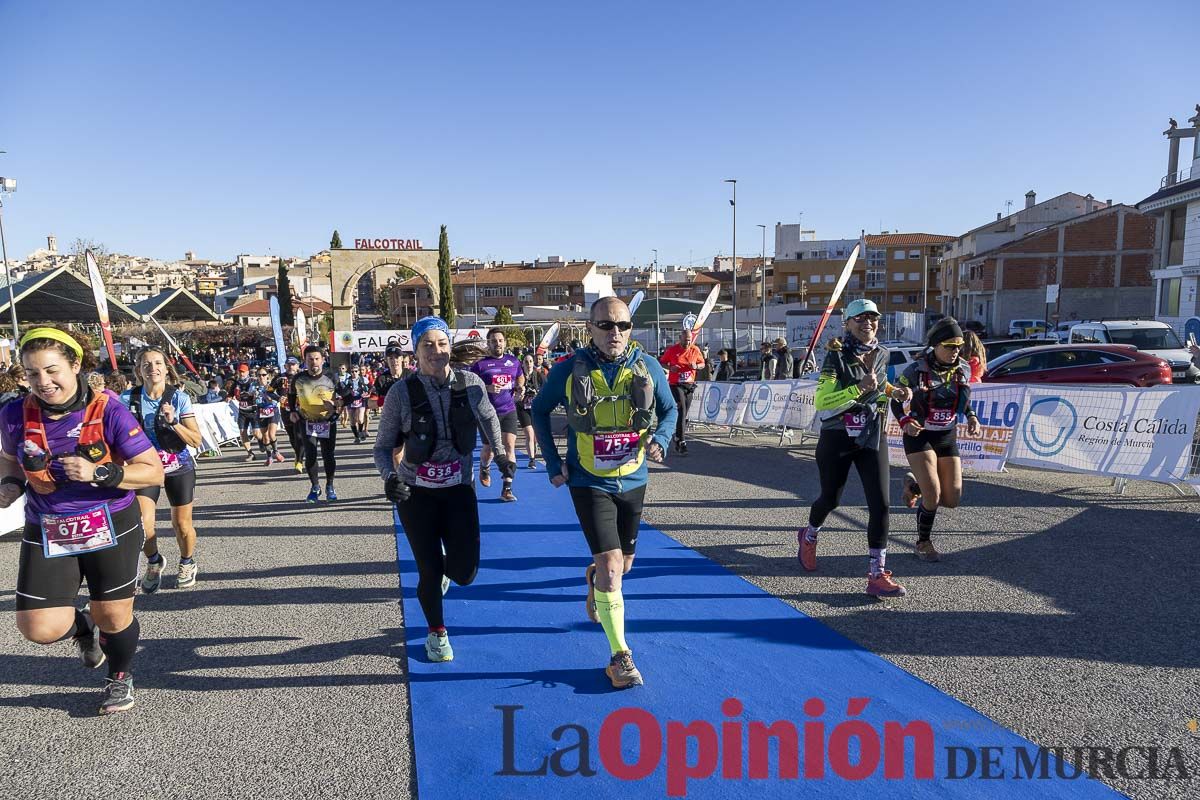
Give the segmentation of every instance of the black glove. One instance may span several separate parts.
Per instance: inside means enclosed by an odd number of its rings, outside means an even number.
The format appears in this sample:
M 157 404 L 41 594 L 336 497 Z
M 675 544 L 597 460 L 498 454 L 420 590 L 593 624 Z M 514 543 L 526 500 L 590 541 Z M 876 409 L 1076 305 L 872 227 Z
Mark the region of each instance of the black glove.
M 384 491 L 386 498 L 393 503 L 401 503 L 407 501 L 411 495 L 411 491 L 409 486 L 403 482 L 397 474 L 393 474 L 386 479 Z
M 503 478 L 510 481 L 514 479 L 517 469 L 516 463 L 506 458 L 496 457 L 496 464 Z

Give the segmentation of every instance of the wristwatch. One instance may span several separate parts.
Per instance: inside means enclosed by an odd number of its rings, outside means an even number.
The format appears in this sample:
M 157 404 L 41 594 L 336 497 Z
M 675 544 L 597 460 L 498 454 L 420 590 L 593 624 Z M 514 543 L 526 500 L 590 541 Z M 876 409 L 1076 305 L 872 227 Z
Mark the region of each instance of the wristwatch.
M 99 486 L 111 476 L 112 468 L 107 462 L 96 467 L 94 471 L 94 476 L 91 482 L 92 486 Z

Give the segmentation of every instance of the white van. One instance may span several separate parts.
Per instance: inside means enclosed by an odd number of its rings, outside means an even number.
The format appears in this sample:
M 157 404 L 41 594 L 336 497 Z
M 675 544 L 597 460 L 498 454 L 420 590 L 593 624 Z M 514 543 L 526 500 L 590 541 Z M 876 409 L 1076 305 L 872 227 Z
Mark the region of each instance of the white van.
M 1010 321 L 1008 332 L 1009 338 L 1026 338 L 1036 334 L 1046 332 L 1048 327 L 1046 321 L 1041 319 L 1016 319 Z
M 1172 383 L 1200 384 L 1200 369 L 1193 364 L 1190 352 L 1172 328 L 1165 323 L 1153 320 L 1088 320 L 1077 323 L 1071 328 L 1069 344 L 1128 344 L 1168 362 L 1172 369 Z

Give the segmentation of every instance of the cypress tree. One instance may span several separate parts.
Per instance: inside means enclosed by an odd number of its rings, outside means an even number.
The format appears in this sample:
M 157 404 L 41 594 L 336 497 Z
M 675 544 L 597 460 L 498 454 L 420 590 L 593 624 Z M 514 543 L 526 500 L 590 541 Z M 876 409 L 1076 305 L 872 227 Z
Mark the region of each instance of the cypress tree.
M 456 312 L 452 280 L 450 268 L 450 258 L 447 229 L 446 225 L 442 225 L 440 229 L 438 267 L 440 290 L 439 300 L 442 319 L 450 326 L 454 326 L 456 318 Z

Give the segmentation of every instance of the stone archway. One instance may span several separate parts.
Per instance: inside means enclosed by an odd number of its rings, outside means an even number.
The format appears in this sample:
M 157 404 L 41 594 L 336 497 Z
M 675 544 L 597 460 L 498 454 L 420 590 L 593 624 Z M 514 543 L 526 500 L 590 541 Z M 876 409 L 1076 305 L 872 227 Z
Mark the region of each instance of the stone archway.
M 370 271 L 383 266 L 403 266 L 413 269 L 427 283 L 432 295 L 431 304 L 436 314 L 438 309 L 440 285 L 437 267 L 438 251 L 425 249 L 415 250 L 375 250 L 335 249 L 331 251 L 330 278 L 332 292 L 334 329 L 339 330 L 350 330 L 353 324 L 353 296 L 359 279 Z

